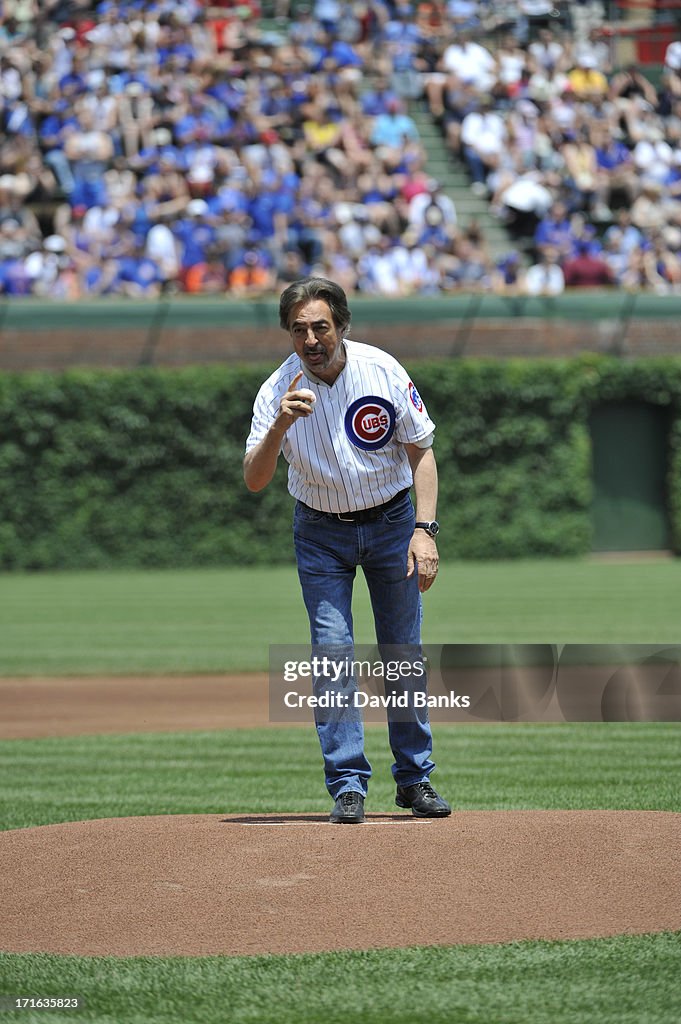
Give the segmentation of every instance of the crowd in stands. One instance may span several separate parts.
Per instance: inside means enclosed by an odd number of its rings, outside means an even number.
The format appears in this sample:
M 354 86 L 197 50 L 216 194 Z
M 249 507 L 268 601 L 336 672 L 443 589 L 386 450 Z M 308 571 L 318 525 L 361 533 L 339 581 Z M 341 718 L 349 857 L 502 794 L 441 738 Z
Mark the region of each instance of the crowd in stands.
M 149 297 L 178 292 L 257 297 L 311 272 L 333 278 L 348 291 L 393 296 L 474 290 L 556 295 L 566 287 L 612 286 L 668 292 L 681 290 L 681 42 L 670 44 L 661 81 L 656 87 L 639 68 L 613 69 L 599 0 L 568 5 L 575 16 L 556 21 L 554 5 L 538 1 L 498 3 L 470 0 L 278 0 L 265 21 L 257 0 L 101 0 L 2 0 L 0 24 L 0 293 L 65 299 L 113 295 Z M 464 161 L 474 191 L 515 240 L 513 250 L 495 260 L 478 221 L 463 223 L 451 198 L 431 175 L 410 104 L 428 111 L 440 126 L 454 160 Z

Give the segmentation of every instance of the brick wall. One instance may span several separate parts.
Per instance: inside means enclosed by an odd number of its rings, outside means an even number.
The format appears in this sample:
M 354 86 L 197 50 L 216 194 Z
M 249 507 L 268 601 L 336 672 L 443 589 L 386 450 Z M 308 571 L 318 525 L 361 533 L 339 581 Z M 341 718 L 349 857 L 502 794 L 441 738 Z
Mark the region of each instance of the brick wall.
M 382 347 L 404 362 L 421 357 L 501 357 L 524 356 L 566 357 L 586 351 L 637 356 L 681 354 L 681 321 L 677 318 L 634 319 L 628 322 L 618 319 L 580 320 L 528 317 L 393 323 L 362 323 L 361 312 L 354 320 L 351 337 Z M 290 352 L 288 336 L 276 326 L 173 326 L 171 322 L 158 331 L 154 326 L 136 327 L 77 326 L 35 330 L 7 326 L 0 333 L 0 371 L 61 370 L 77 366 L 130 368 L 138 365 L 175 366 L 236 361 L 277 362 Z

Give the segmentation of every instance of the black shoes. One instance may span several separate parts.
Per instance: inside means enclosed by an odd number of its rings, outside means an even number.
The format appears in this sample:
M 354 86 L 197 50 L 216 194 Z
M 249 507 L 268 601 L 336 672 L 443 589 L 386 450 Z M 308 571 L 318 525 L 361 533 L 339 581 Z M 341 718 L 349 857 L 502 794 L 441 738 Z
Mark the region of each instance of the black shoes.
M 447 802 L 437 794 L 429 782 L 423 781 L 407 787 L 397 787 L 396 806 L 403 808 L 411 808 L 413 815 L 419 817 L 444 817 L 451 814 L 451 808 Z
M 335 802 L 334 806 L 329 819 L 330 823 L 344 823 L 349 824 L 362 823 L 364 820 L 364 799 L 363 795 L 355 791 L 345 791 L 339 795 Z
M 407 787 L 397 787 L 396 803 L 399 808 L 411 808 L 413 816 L 422 817 L 444 817 L 451 814 L 451 809 L 448 803 L 438 795 L 429 782 L 423 781 Z M 329 819 L 330 823 L 355 824 L 364 822 L 364 796 L 356 791 L 345 791 L 337 797 Z

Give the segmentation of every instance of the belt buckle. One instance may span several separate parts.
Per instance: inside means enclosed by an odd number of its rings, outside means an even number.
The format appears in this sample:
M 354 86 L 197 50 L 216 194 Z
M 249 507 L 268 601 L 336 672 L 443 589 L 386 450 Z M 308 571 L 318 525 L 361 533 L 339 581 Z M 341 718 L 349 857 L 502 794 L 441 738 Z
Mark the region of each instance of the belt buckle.
M 356 516 L 352 514 L 346 515 L 341 514 L 336 512 L 337 517 L 339 521 L 350 522 L 356 522 Z

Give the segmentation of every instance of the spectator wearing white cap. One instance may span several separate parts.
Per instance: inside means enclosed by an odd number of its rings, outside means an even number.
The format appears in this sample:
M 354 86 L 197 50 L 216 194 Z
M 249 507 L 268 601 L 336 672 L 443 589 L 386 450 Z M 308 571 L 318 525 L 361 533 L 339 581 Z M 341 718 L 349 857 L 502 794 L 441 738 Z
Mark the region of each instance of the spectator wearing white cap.
M 594 96 L 607 95 L 609 87 L 607 78 L 598 68 L 596 57 L 586 53 L 576 56 L 576 64 L 568 73 L 569 84 L 576 97 L 581 100 L 588 101 Z
M 603 34 L 602 29 L 598 26 L 593 26 L 587 33 L 576 39 L 574 44 L 575 60 L 579 65 L 585 58 L 589 67 L 595 67 L 608 76 L 612 71 L 612 60 L 610 47 Z
M 174 223 L 173 232 L 180 246 L 180 258 L 183 275 L 194 266 L 208 262 L 208 249 L 215 243 L 215 228 L 210 215 L 210 208 L 205 200 L 196 198 L 190 201 L 186 208 L 186 215 Z
M 31 283 L 31 290 L 33 294 L 44 297 L 56 297 L 54 290 L 61 273 L 71 262 L 66 254 L 67 246 L 66 240 L 62 236 L 54 234 L 44 239 L 41 246 L 29 253 L 24 261 L 24 266 Z

